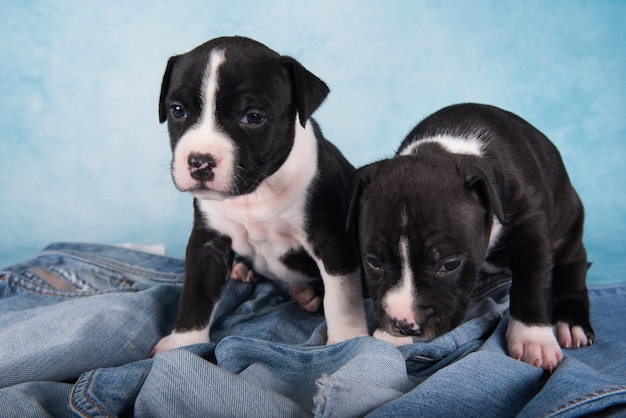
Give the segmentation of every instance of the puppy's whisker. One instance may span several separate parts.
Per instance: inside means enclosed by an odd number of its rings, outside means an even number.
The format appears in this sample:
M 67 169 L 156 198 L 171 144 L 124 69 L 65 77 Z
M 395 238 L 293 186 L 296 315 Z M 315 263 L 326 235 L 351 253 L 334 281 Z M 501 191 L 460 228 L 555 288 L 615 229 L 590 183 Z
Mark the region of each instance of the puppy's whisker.
M 171 172 L 171 167 L 169 163 L 163 163 L 165 164 L 161 164 L 161 172 L 163 173 L 167 173 L 169 175 Z

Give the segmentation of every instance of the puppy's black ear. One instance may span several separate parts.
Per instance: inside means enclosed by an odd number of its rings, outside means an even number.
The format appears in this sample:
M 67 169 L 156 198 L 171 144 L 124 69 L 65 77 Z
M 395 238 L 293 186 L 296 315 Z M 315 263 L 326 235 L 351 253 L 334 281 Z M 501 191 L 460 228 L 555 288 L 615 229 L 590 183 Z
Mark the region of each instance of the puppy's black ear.
M 479 195 L 491 209 L 502 225 L 506 225 L 506 215 L 504 187 L 504 182 L 502 173 L 498 168 L 484 162 L 482 158 L 476 160 L 469 164 L 467 164 L 463 170 L 465 177 L 465 184 L 470 188 L 476 190 Z
M 352 190 L 345 227 L 345 232 L 353 232 L 356 234 L 358 230 L 358 224 L 360 204 L 363 193 L 370 183 L 372 178 L 375 174 L 377 167 L 377 163 L 371 163 L 356 170 L 352 178 Z
M 178 60 L 178 56 L 172 56 L 168 61 L 163 78 L 161 88 L 159 104 L 159 122 L 162 123 L 167 120 L 167 116 L 166 99 L 169 88 L 170 81 L 172 70 Z
M 288 69 L 292 82 L 295 102 L 296 100 L 300 124 L 304 127 L 307 121 L 324 100 L 330 91 L 327 85 L 319 78 L 309 71 L 296 60 L 287 56 L 282 57 L 284 65 Z

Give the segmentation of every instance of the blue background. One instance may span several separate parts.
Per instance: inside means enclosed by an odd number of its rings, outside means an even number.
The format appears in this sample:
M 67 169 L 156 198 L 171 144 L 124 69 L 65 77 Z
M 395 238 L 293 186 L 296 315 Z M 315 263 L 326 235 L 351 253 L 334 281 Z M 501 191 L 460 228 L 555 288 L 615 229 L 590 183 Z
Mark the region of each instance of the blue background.
M 586 242 L 594 266 L 589 273 L 590 284 L 626 281 L 626 1 L 387 1 L 179 1 L 84 2 L 77 1 L 28 1 L 3 3 L 0 24 L 0 266 L 24 260 L 52 241 L 164 243 L 170 256 L 182 257 L 191 224 L 191 196 L 176 192 L 168 175 L 170 155 L 166 127 L 158 124 L 157 107 L 162 72 L 169 56 L 182 53 L 213 37 L 237 34 L 253 37 L 283 54 L 292 55 L 331 86 L 332 93 L 315 116 L 326 134 L 356 166 L 392 155 L 404 135 L 421 119 L 444 105 L 467 101 L 491 103 L 519 114 L 548 135 L 560 149 L 573 182 L 587 207 Z

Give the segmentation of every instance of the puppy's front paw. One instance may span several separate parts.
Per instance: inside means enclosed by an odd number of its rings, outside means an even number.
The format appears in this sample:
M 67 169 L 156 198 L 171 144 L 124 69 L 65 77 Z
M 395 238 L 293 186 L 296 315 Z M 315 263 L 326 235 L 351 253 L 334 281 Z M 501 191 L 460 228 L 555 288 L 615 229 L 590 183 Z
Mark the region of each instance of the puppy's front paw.
M 320 308 L 322 303 L 322 299 L 317 293 L 314 287 L 306 284 L 295 284 L 290 286 L 290 292 L 295 301 L 296 300 L 300 307 L 309 312 L 313 313 L 318 312 Z
M 396 347 L 414 343 L 412 337 L 406 336 L 397 337 L 392 335 L 388 333 L 382 329 L 376 329 L 373 334 L 373 337 L 377 338 L 377 339 L 385 341 Z
M 185 332 L 181 333 L 173 332 L 159 341 L 151 351 L 150 356 L 154 357 L 161 353 L 185 346 L 200 343 L 209 343 L 208 329 L 205 330 Z
M 552 372 L 563 358 L 562 352 L 551 326 L 527 325 L 511 317 L 507 331 L 506 336 L 509 355 L 514 358 L 543 369 Z
M 593 344 L 593 338 L 579 325 L 571 325 L 568 323 L 560 320 L 554 327 L 554 332 L 561 347 L 566 348 L 578 348 Z

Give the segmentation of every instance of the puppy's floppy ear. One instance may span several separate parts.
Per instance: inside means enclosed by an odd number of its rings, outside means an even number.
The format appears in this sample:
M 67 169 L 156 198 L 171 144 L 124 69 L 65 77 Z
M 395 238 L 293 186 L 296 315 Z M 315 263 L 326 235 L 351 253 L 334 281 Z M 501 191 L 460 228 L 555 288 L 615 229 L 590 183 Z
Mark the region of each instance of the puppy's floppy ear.
M 506 225 L 506 214 L 503 173 L 498 168 L 486 162 L 482 157 L 464 165 L 462 169 L 464 176 L 466 186 L 477 191 L 479 195 L 491 209 L 502 225 Z
M 345 231 L 349 232 L 353 231 L 355 234 L 358 230 L 358 222 L 361 198 L 365 190 L 371 182 L 371 179 L 375 174 L 378 169 L 377 163 L 371 163 L 356 170 L 352 178 L 352 190 L 345 227 Z
M 163 78 L 161 88 L 159 104 L 159 122 L 161 123 L 165 122 L 167 118 L 166 99 L 169 88 L 170 80 L 172 71 L 175 65 L 178 60 L 178 56 L 172 56 L 168 61 Z
M 330 91 L 327 85 L 293 58 L 286 56 L 282 56 L 283 64 L 287 69 L 292 81 L 295 102 L 297 103 L 297 107 L 300 124 L 304 127 L 307 121 L 313 113 L 322 103 Z

